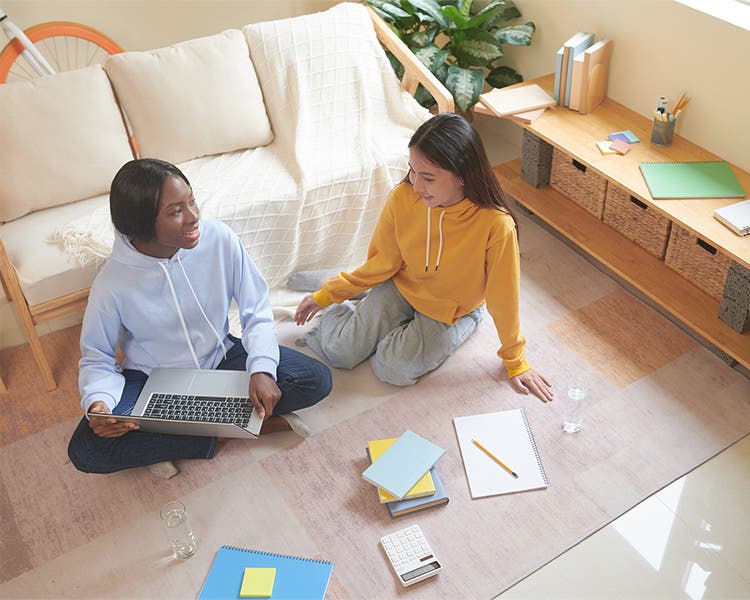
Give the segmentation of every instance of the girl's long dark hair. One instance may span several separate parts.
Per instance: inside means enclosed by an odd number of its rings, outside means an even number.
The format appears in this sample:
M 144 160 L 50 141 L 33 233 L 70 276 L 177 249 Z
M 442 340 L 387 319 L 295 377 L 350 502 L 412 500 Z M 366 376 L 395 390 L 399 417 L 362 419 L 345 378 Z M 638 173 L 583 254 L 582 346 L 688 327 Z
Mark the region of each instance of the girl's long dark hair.
M 518 231 L 517 219 L 505 201 L 501 187 L 494 174 L 481 139 L 475 128 L 462 116 L 452 113 L 442 113 L 433 117 L 421 125 L 410 139 L 409 148 L 417 148 L 425 158 L 439 167 L 453 173 L 463 181 L 464 196 L 479 207 L 495 209 L 508 214 L 512 217 Z

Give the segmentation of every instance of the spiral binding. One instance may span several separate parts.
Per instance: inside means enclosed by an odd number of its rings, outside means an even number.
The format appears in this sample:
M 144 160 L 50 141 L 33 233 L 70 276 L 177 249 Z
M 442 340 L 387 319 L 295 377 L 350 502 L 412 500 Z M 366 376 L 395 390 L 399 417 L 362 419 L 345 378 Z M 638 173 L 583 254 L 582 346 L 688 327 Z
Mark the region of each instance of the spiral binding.
M 332 564 L 330 561 L 308 558 L 297 556 L 266 552 L 253 549 L 249 549 L 240 547 L 223 545 L 222 548 L 250 553 L 263 556 L 275 558 L 283 558 L 303 561 L 304 562 L 308 562 L 322 564 Z
M 522 408 L 521 411 L 522 418 L 531 443 L 534 454 L 544 483 L 548 486 L 548 481 L 535 441 L 527 416 L 525 409 Z

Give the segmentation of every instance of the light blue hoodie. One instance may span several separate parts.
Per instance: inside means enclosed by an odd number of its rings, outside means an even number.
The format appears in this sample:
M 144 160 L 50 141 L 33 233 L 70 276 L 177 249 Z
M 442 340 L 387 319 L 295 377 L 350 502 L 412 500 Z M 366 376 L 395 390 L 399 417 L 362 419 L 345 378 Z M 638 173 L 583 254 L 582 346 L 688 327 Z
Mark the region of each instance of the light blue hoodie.
M 115 352 L 118 342 L 125 356 L 123 368 L 139 370 L 149 374 L 154 367 L 215 369 L 233 344 L 227 337 L 229 331 L 228 314 L 233 297 L 239 305 L 243 347 L 249 352 L 246 367 L 250 373 L 265 372 L 276 378 L 279 355 L 267 285 L 234 232 L 220 221 L 201 221 L 199 243 L 192 249 L 179 249 L 170 259 L 158 259 L 141 254 L 124 236 L 117 233 L 111 255 L 93 283 L 84 317 L 81 336 L 82 358 L 79 363 L 79 384 L 82 408 L 87 411 L 93 402 L 101 400 L 112 410 L 119 401 L 124 387 L 123 371 L 116 363 Z

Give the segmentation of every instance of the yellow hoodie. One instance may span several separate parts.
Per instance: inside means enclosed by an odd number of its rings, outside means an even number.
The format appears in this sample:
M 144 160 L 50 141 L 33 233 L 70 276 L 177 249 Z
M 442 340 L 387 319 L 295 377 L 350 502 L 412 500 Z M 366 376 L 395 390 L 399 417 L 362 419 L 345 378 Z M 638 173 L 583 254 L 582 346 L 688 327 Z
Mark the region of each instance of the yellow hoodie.
M 525 341 L 520 330 L 519 307 L 519 254 L 515 225 L 510 216 L 497 210 L 481 208 L 466 198 L 452 206 L 432 209 L 426 206 L 409 183 L 401 183 L 390 195 L 383 209 L 369 245 L 367 262 L 350 273 L 342 273 L 313 294 L 314 302 L 323 307 L 348 299 L 391 278 L 399 291 L 415 310 L 437 321 L 452 324 L 484 303 L 493 318 L 502 345 L 498 352 L 511 378 L 530 369 L 525 359 Z

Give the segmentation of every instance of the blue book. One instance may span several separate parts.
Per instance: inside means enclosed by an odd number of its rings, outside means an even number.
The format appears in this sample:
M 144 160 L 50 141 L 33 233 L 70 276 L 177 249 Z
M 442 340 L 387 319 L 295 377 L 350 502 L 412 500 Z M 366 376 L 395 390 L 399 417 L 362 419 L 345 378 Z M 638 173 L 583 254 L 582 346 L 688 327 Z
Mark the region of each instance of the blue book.
M 575 56 L 579 54 L 589 47 L 594 43 L 595 34 L 591 33 L 579 32 L 563 44 L 571 49 L 568 54 L 568 64 L 566 74 L 566 80 L 564 90 L 564 106 L 569 106 L 570 102 L 570 92 L 572 88 L 571 83 Z
M 412 498 L 386 503 L 389 512 L 392 518 L 396 518 L 408 514 L 438 506 L 447 504 L 449 501 L 446 491 L 438 475 L 435 466 L 430 471 L 436 491 L 433 495 L 424 497 Z
M 199 596 L 199 600 L 218 599 L 239 599 L 245 568 L 249 567 L 276 568 L 272 599 L 324 599 L 333 567 L 332 562 L 264 552 L 222 545 L 217 552 Z
M 439 458 L 444 454 L 445 450 L 415 433 L 407 429 L 385 452 L 362 473 L 363 479 L 385 490 L 398 499 L 402 499 L 420 478 L 433 467 Z

